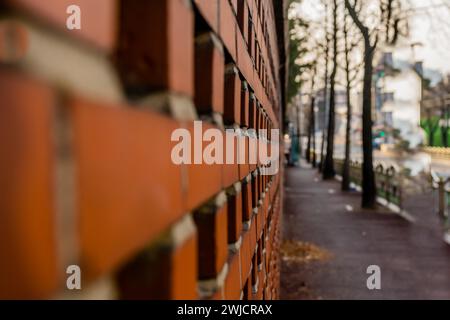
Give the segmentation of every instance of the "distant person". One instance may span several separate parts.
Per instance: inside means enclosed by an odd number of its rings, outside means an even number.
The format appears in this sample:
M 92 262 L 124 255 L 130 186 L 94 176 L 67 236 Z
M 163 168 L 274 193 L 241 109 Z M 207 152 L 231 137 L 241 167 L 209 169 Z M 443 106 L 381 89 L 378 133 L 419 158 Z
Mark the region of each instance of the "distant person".
M 286 161 L 289 166 L 291 165 L 291 146 L 292 142 L 290 137 L 289 134 L 285 134 L 284 137 L 284 150 Z

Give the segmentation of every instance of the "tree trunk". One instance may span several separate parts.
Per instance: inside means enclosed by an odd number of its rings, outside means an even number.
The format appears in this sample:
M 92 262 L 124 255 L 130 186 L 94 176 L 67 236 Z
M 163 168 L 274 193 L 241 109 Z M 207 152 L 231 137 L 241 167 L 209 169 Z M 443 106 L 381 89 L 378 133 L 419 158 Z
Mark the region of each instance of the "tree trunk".
M 328 3 L 326 0 L 325 5 L 325 35 L 326 39 L 325 56 L 325 67 L 324 88 L 323 92 L 324 96 L 324 104 L 323 122 L 324 126 L 322 129 L 322 136 L 320 154 L 319 172 L 323 172 L 324 164 L 325 143 L 326 139 L 326 130 L 327 126 L 326 124 L 327 120 L 328 100 L 328 77 L 329 57 L 329 53 L 330 49 L 329 47 L 330 41 L 328 31 Z
M 350 100 L 350 87 L 348 84 L 346 89 L 347 99 L 347 113 L 346 122 L 347 120 L 346 126 L 345 149 L 345 157 L 343 166 L 342 179 L 342 184 L 341 186 L 343 191 L 350 191 L 350 163 L 351 141 L 351 130 L 352 112 L 352 108 Z
M 308 127 L 308 138 L 306 151 L 305 158 L 308 163 L 312 162 L 311 161 L 311 134 L 312 130 L 311 121 L 311 116 L 309 116 L 310 119 Z
M 326 127 L 324 127 L 322 131 L 321 147 L 320 152 L 320 160 L 318 170 L 319 168 L 319 172 L 323 172 L 324 165 L 325 151 L 326 132 Z M 327 106 L 325 103 L 325 110 L 323 122 L 324 124 L 326 123 L 327 111 Z M 328 90 L 327 88 L 326 91 Z
M 342 178 L 341 189 L 344 191 L 350 191 L 350 164 L 351 142 L 351 124 L 352 118 L 351 93 L 350 64 L 350 57 L 349 38 L 348 31 L 347 18 L 345 15 L 344 21 L 345 61 L 346 86 L 347 108 L 346 124 L 345 147 L 345 156 L 342 171 Z
M 349 0 L 345 0 L 345 4 L 351 17 L 359 29 L 364 39 L 364 73 L 363 96 L 363 131 L 362 135 L 363 141 L 363 168 L 362 173 L 363 177 L 362 186 L 363 191 L 362 198 L 362 208 L 374 208 L 376 205 L 376 190 L 375 177 L 373 169 L 373 148 L 372 125 L 372 87 L 373 65 L 373 56 L 377 45 L 378 37 L 373 46 L 371 43 L 369 29 L 361 22 L 355 9 L 350 3 Z
M 362 182 L 363 186 L 362 205 L 363 208 L 374 208 L 376 205 L 376 190 L 375 177 L 373 169 L 373 146 L 372 123 L 372 85 L 373 63 L 373 58 L 374 48 L 371 46 L 369 38 L 368 29 L 366 29 L 365 40 L 364 69 L 363 103 L 363 131 L 362 135 L 363 141 L 363 177 Z
M 315 169 L 316 165 L 316 149 L 315 128 L 315 115 L 314 111 L 315 105 L 315 97 L 313 93 L 311 100 L 311 119 L 310 121 L 311 125 L 312 145 L 312 157 L 311 162 L 312 160 L 312 165 Z
M 323 179 L 325 180 L 334 178 L 335 174 L 334 165 L 334 145 L 335 123 L 335 104 L 336 99 L 335 94 L 335 87 L 337 68 L 337 60 L 338 52 L 337 43 L 338 39 L 337 34 L 338 33 L 337 16 L 338 7 L 337 6 L 337 0 L 333 0 L 333 67 L 332 72 L 330 78 L 330 101 L 328 125 L 327 142 L 327 149 L 323 171 Z
M 346 129 L 345 144 L 345 155 L 343 167 L 342 178 L 342 184 L 341 186 L 343 191 L 347 191 L 350 190 L 350 162 L 351 140 L 351 130 L 352 112 L 352 108 L 350 98 L 351 89 L 350 85 L 350 74 L 349 65 L 348 54 L 346 53 L 347 64 L 346 69 L 347 87 L 346 85 L 347 105 Z

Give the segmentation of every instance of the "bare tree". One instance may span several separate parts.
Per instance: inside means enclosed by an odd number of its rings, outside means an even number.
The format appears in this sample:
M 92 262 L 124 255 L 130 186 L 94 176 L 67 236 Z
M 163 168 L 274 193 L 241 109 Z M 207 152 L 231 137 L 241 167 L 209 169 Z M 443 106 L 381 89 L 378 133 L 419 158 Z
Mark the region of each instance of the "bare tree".
M 337 70 L 338 48 L 338 24 L 337 20 L 338 8 L 338 0 L 333 0 L 333 7 L 332 11 L 333 21 L 333 64 L 332 71 L 330 77 L 330 100 L 328 116 L 327 148 L 325 160 L 323 167 L 323 179 L 330 179 L 334 178 L 335 174 L 334 165 L 334 145 L 335 123 L 335 111 L 336 99 L 335 94 L 336 78 Z
M 352 88 L 358 78 L 359 72 L 361 68 L 361 64 L 358 62 L 354 63 L 354 50 L 359 46 L 360 40 L 356 38 L 350 27 L 349 20 L 350 17 L 344 7 L 343 40 L 344 38 L 344 62 L 343 66 L 345 78 L 346 102 L 347 106 L 345 140 L 345 154 L 342 172 L 342 177 L 341 188 L 344 192 L 350 190 L 350 171 L 351 149 L 351 141 L 352 119 L 353 109 L 351 101 L 351 96 Z
M 329 21 L 328 16 L 329 13 L 328 0 L 323 1 L 325 13 L 324 24 L 324 34 L 325 40 L 323 46 L 322 44 L 324 54 L 325 64 L 324 77 L 323 100 L 323 119 L 322 119 L 324 126 L 322 132 L 320 155 L 319 171 L 322 172 L 324 167 L 325 150 L 325 146 L 327 126 L 326 123 L 327 123 L 328 99 L 328 89 L 329 67 L 330 40 L 330 36 L 328 28 Z
M 370 23 L 373 27 L 369 30 L 369 21 L 362 15 L 363 0 L 345 0 L 345 5 L 353 21 L 359 30 L 362 36 L 364 45 L 364 69 L 363 92 L 363 131 L 362 135 L 363 141 L 363 151 L 362 188 L 363 190 L 362 203 L 363 208 L 374 208 L 376 205 L 376 192 L 375 177 L 373 169 L 373 146 L 372 123 L 372 86 L 373 62 L 375 51 L 377 47 L 381 32 L 386 32 L 386 39 L 388 44 L 393 44 L 397 41 L 400 30 L 401 5 L 400 0 L 388 1 L 390 0 L 364 1 L 366 5 L 370 4 L 374 5 L 378 3 L 380 10 L 380 15 L 371 16 Z

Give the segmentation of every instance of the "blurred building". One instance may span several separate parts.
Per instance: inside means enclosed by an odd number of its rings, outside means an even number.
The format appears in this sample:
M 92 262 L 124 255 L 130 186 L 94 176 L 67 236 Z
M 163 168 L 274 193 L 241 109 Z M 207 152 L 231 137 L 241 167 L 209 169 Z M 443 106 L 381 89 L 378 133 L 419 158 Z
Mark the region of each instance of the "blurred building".
M 424 143 L 424 135 L 420 125 L 421 113 L 422 85 L 424 77 L 431 76 L 435 78 L 435 74 L 432 70 L 424 69 L 421 63 L 411 62 L 397 58 L 395 50 L 392 52 L 387 52 L 383 54 L 375 69 L 374 82 L 375 80 L 375 97 L 374 119 L 377 137 L 383 138 L 383 143 L 394 143 L 395 131 L 398 132 L 400 138 L 408 142 L 410 147 L 414 148 Z

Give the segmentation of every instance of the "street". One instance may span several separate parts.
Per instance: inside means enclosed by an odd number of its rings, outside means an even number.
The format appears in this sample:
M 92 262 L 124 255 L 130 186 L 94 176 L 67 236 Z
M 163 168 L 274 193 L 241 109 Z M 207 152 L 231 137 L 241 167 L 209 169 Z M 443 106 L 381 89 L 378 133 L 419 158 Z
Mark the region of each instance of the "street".
M 344 193 L 340 191 L 340 184 L 336 181 L 322 181 L 316 171 L 303 164 L 300 168 L 290 168 L 286 170 L 285 193 L 285 211 L 283 227 L 281 298 L 286 299 L 450 299 L 450 247 L 442 239 L 442 227 L 433 205 L 433 195 L 428 188 L 425 192 L 409 195 L 405 200 L 405 210 L 415 218 L 415 222 L 410 222 L 382 207 L 374 211 L 360 209 L 360 194 L 356 192 Z M 380 266 L 381 272 L 381 290 L 369 290 L 366 285 L 366 280 L 370 275 L 365 272 L 370 265 Z M 293 243 L 300 247 L 296 250 L 292 249 Z

